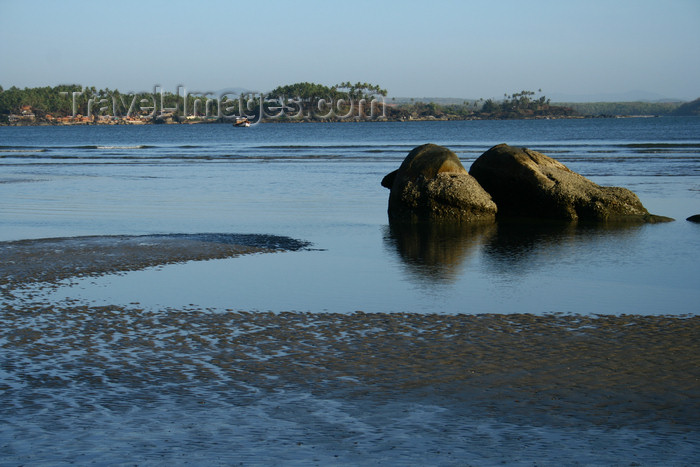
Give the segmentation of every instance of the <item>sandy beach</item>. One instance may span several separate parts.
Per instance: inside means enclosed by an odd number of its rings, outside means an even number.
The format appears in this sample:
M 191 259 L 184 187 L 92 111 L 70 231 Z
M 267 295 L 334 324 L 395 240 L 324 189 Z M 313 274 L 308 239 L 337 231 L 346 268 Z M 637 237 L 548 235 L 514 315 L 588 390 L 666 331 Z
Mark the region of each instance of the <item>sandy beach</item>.
M 0 457 L 9 464 L 41 465 L 91 462 L 163 465 L 171 462 L 254 465 L 260 463 L 310 464 L 371 462 L 387 465 L 488 465 L 501 462 L 518 465 L 552 465 L 559 463 L 646 465 L 683 465 L 698 455 L 698 429 L 700 425 L 700 318 L 696 316 L 473 314 L 348 313 L 252 312 L 234 308 L 216 310 L 193 307 L 151 310 L 134 303 L 127 306 L 93 306 L 71 302 L 51 303 L 20 293 L 26 285 L 51 287 L 54 281 L 76 274 L 101 274 L 177 261 L 301 248 L 304 242 L 260 237 L 203 238 L 105 237 L 5 243 L 2 269 L 4 300 L 0 315 L 0 346 L 2 350 Z M 123 257 L 99 264 L 95 260 L 116 244 Z M 29 264 L 23 277 L 15 265 Z

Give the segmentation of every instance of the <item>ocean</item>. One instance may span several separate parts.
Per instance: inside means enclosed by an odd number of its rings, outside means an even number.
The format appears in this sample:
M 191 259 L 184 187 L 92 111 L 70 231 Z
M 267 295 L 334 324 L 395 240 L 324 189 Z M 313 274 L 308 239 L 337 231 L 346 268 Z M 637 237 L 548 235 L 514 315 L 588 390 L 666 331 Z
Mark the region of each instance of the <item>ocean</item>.
M 290 237 L 307 246 L 299 249 L 165 265 L 0 288 L 0 465 L 186 465 L 495 465 L 689 465 L 700 456 L 699 314 L 700 292 L 700 226 L 684 219 L 700 212 L 700 117 L 606 119 L 268 124 L 239 129 L 227 124 L 108 126 L 0 127 L 0 248 L 24 240 L 207 233 Z M 388 190 L 379 185 L 383 176 L 397 168 L 411 149 L 426 142 L 444 145 L 457 153 L 466 168 L 489 147 L 502 143 L 538 150 L 601 185 L 630 188 L 651 213 L 676 218 L 675 222 L 621 227 L 497 224 L 489 227 L 441 232 L 399 229 L 387 221 Z

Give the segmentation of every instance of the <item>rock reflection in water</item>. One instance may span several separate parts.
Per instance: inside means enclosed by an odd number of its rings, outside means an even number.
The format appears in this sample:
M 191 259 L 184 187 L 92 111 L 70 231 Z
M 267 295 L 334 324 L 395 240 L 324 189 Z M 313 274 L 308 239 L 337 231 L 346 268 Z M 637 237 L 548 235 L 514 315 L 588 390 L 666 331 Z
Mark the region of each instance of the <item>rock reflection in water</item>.
M 457 278 L 464 262 L 472 254 L 495 233 L 496 227 L 491 223 L 479 223 L 467 224 L 456 222 L 401 222 L 391 221 L 385 239 L 386 248 L 396 250 L 405 265 L 408 272 L 421 278 L 436 282 L 452 282 Z
M 438 282 L 455 282 L 461 275 L 465 261 L 471 256 L 478 256 L 487 269 L 500 275 L 516 275 L 545 267 L 553 267 L 562 262 L 574 262 L 578 260 L 603 261 L 607 256 L 619 254 L 622 249 L 635 249 L 636 240 L 644 225 L 626 223 L 578 225 L 574 223 L 508 219 L 492 224 L 469 224 L 438 222 L 411 223 L 390 222 L 385 239 L 386 248 L 397 252 L 409 274 L 421 281 Z
M 623 244 L 628 248 L 633 244 L 632 240 L 643 226 L 636 224 L 625 223 L 615 224 L 600 224 L 578 225 L 574 223 L 523 220 L 500 220 L 494 235 L 484 242 L 483 249 L 485 263 L 488 268 L 503 274 L 517 274 L 541 267 L 552 266 L 563 261 L 571 261 L 578 257 L 584 256 L 589 259 L 601 258 L 609 251 L 619 252 L 618 245 Z

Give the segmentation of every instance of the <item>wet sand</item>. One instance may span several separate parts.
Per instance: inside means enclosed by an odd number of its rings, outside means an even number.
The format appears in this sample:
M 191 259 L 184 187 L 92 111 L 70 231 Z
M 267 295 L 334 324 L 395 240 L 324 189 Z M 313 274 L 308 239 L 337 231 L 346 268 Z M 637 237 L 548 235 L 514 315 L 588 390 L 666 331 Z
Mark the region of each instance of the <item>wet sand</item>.
M 192 307 L 151 310 L 137 306 L 93 306 L 72 302 L 51 303 L 15 297 L 9 286 L 20 287 L 15 274 L 12 281 L 4 280 L 8 296 L 0 310 L 0 373 L 0 459 L 9 464 L 128 463 L 154 465 L 193 463 L 220 465 L 235 463 L 334 464 L 380 463 L 386 465 L 489 465 L 502 462 L 518 465 L 604 464 L 687 465 L 700 456 L 700 317 L 495 314 L 471 315 L 348 313 L 249 312 L 235 309 L 215 310 Z M 43 276 L 37 267 L 22 284 L 49 277 L 63 277 L 68 268 Z M 127 261 L 130 267 L 154 265 Z
M 196 309 L 146 311 L 138 307 L 39 306 L 6 306 L 2 311 L 2 384 L 2 456 L 20 463 L 55 457 L 54 443 L 67 443 L 67 460 L 79 454 L 93 460 L 146 462 L 160 459 L 158 453 L 199 456 L 208 462 L 334 459 L 345 462 L 382 459 L 391 465 L 390 449 L 398 463 L 483 461 L 579 459 L 576 449 L 548 446 L 554 435 L 581 442 L 593 461 L 684 462 L 699 453 L 700 403 L 700 318 L 497 315 L 331 314 L 220 312 Z M 106 454 L 99 449 L 112 443 L 126 452 Z M 69 438 L 91 434 L 74 448 Z M 487 436 L 485 444 L 474 441 L 477 436 Z
M 94 236 L 38 239 L 0 242 L 0 290 L 5 291 L 29 283 L 45 282 L 49 283 L 72 277 L 132 271 L 154 266 L 184 262 L 228 258 L 246 254 L 296 250 L 309 246 L 308 242 L 280 236 L 253 234 L 200 233 L 196 234 L 172 234 L 129 236 Z

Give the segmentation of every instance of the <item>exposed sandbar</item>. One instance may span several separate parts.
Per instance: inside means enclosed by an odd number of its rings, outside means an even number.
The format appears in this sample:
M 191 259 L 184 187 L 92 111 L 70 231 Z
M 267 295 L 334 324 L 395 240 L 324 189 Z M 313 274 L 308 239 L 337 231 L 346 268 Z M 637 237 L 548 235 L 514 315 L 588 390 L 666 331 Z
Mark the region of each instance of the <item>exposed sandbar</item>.
M 128 236 L 91 236 L 24 240 L 0 243 L 0 288 L 9 289 L 30 282 L 52 282 L 76 276 L 92 275 L 136 270 L 159 265 L 198 260 L 220 259 L 255 253 L 296 250 L 306 247 L 308 243 L 287 237 L 267 235 L 206 233 L 202 234 L 175 234 Z

